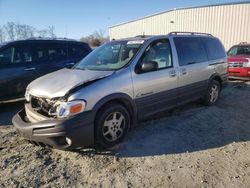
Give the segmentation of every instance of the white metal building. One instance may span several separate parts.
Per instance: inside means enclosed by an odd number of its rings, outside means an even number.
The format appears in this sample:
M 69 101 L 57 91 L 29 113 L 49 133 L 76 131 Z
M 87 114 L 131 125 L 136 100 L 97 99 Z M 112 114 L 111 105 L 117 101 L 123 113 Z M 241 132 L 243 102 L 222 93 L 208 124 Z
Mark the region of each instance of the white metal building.
M 240 42 L 250 42 L 250 1 L 243 2 L 211 5 L 196 7 L 182 8 L 169 10 L 159 13 L 113 26 L 110 27 L 109 30 L 110 39 L 118 39 L 136 36 L 137 35 L 156 35 L 167 34 L 173 31 L 179 31 L 200 32 L 209 33 L 221 39 L 226 49 L 229 49 L 232 45 L 237 44 Z

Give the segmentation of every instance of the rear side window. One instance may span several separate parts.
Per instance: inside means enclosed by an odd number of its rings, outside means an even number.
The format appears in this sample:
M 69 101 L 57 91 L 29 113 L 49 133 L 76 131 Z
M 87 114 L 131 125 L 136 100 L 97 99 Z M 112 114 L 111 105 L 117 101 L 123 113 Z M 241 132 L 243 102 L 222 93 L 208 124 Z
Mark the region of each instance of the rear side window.
M 16 53 L 13 54 L 17 56 L 20 58 L 16 61 L 21 62 L 31 62 L 33 61 L 31 47 L 29 46 L 21 45 L 17 48 L 16 47 L 17 51 L 16 49 Z M 20 59 L 22 60 L 19 60 Z
M 47 42 L 45 43 L 35 43 L 34 45 L 36 60 L 39 62 L 53 62 L 62 61 L 67 59 L 67 56 L 66 43 L 57 43 Z
M 49 61 L 62 61 L 67 59 L 66 47 L 66 43 L 50 43 L 52 44 L 48 44 L 48 55 Z
M 37 62 L 47 62 L 49 61 L 48 52 L 47 45 L 45 44 L 37 43 L 39 44 L 34 44 L 34 54 Z
M 225 52 L 224 48 L 219 40 L 215 38 L 206 38 L 202 37 L 201 40 L 202 41 L 207 52 L 208 58 L 209 60 L 213 60 L 225 57 Z
M 73 59 L 78 58 L 82 59 L 83 58 L 89 53 L 89 50 L 83 45 L 79 44 L 69 43 L 68 46 L 69 59 Z
M 179 64 L 181 66 L 187 65 L 189 64 L 198 63 L 202 62 L 207 61 L 207 55 L 203 45 L 199 37 L 175 37 L 174 40 L 178 56 Z

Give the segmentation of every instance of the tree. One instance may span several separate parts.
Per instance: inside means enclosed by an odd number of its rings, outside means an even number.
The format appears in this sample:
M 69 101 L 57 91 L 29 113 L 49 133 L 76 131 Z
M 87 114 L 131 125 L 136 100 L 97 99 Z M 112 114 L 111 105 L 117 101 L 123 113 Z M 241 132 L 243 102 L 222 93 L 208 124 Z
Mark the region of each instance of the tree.
M 41 29 L 43 30 L 38 30 L 36 31 L 39 37 L 44 37 L 48 36 L 48 30 L 46 29 Z
M 4 30 L 1 26 L 0 29 L 0 43 L 4 42 L 5 40 L 5 35 Z
M 89 43 L 92 47 L 97 47 L 106 42 L 109 41 L 109 37 L 104 34 L 105 32 L 102 30 L 98 30 L 100 31 L 96 31 L 92 34 L 88 36 L 83 37 L 79 40 L 81 41 Z
M 19 39 L 24 39 L 32 37 L 34 37 L 34 36 L 36 29 L 33 27 L 28 25 L 22 24 L 16 24 L 15 28 L 16 32 L 16 38 Z
M 54 30 L 55 30 L 54 26 L 49 26 L 47 32 L 49 37 L 54 38 L 57 36 L 54 34 Z
M 17 22 L 9 22 L 7 23 L 1 27 L 0 28 L 0 42 L 2 42 L 8 40 L 14 40 L 25 39 L 37 36 L 38 37 L 48 37 L 55 38 L 56 36 L 54 33 L 55 28 L 53 27 L 55 26 L 50 26 L 46 29 L 38 30 L 35 28 L 29 25 L 16 23 Z
M 8 36 L 9 40 L 15 40 L 15 34 L 16 36 L 15 31 L 16 24 L 13 22 L 8 22 L 7 24 L 3 26 L 4 29 Z

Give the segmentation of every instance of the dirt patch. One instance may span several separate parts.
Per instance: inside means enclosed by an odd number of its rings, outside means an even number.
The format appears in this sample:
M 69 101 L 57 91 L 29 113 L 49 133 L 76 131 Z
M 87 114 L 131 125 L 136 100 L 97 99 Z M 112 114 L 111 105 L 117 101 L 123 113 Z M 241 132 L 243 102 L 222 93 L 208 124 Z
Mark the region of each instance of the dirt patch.
M 112 151 L 81 150 L 76 152 L 68 152 L 38 147 L 30 144 L 17 135 L 12 125 L 6 126 L 0 126 L 0 187 L 38 187 L 42 186 L 51 187 L 144 187 L 250 187 L 250 118 L 249 114 L 250 106 L 250 82 L 231 82 L 223 92 L 218 104 L 211 107 L 205 107 L 196 103 L 185 106 L 174 111 L 163 114 L 155 119 L 141 123 L 130 133 L 122 144 Z M 2 117 L 5 112 L 1 109 L 0 116 L 1 122 L 12 122 Z M 11 114 L 18 110 L 19 106 L 7 113 Z

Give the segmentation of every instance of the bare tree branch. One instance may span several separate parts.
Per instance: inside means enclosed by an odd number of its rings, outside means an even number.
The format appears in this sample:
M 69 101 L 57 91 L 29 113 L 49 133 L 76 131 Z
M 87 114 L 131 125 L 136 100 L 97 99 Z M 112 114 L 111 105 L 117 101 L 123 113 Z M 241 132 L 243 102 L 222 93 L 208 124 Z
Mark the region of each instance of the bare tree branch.
M 25 39 L 36 36 L 44 37 L 48 37 L 55 38 L 56 36 L 54 33 L 55 28 L 53 27 L 55 26 L 50 26 L 46 29 L 38 30 L 35 28 L 29 25 L 16 23 L 14 22 L 9 22 L 4 25 L 3 25 L 1 30 L 0 31 L 0 41 L 13 40 Z
M 0 43 L 4 42 L 5 40 L 5 35 L 3 27 L 0 27 Z
M 7 34 L 9 39 L 11 40 L 15 40 L 15 34 L 16 36 L 15 31 L 16 24 L 13 22 L 8 22 L 7 24 L 3 26 Z
M 55 28 L 53 27 L 55 26 L 49 26 L 48 31 L 48 36 L 52 38 L 55 38 L 56 36 L 54 33 Z

